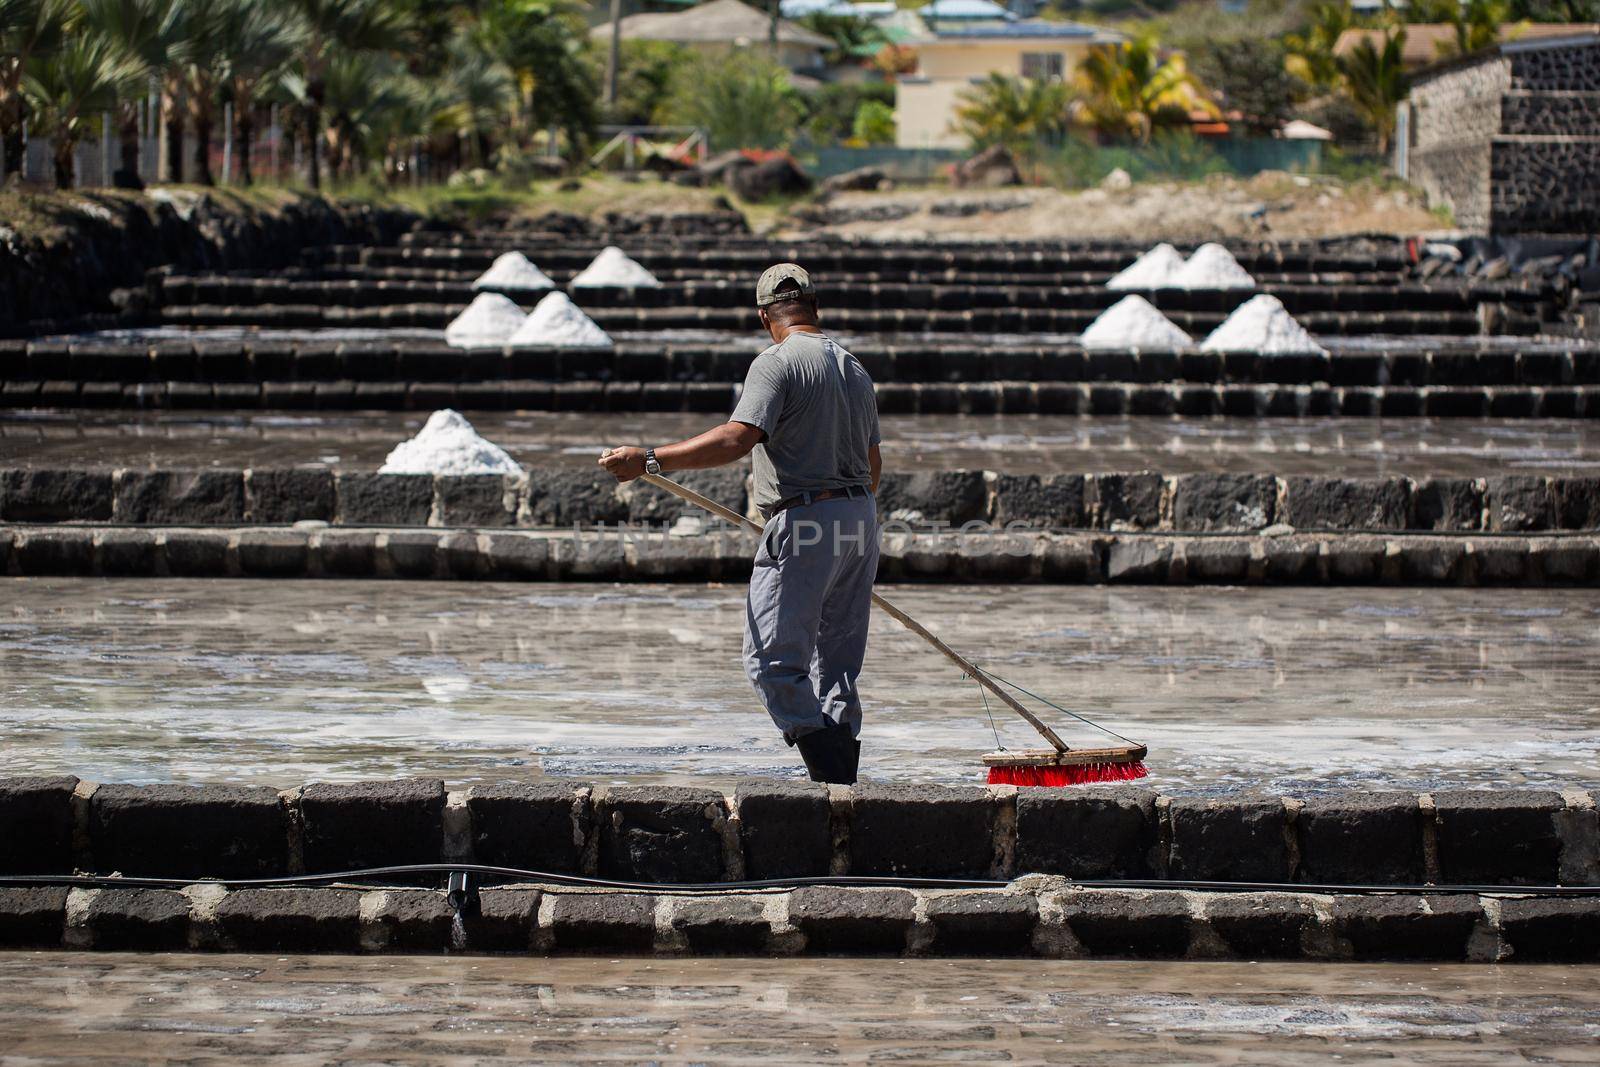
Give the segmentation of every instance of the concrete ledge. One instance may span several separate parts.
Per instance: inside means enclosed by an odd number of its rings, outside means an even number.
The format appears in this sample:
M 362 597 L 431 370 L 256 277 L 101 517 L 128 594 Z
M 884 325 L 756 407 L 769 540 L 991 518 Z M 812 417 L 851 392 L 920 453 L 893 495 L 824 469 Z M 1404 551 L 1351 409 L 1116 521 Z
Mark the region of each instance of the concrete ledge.
M 18 576 L 341 578 L 532 581 L 737 581 L 748 577 L 755 546 L 754 536 L 716 523 L 701 533 L 681 536 L 635 528 L 519 529 L 493 532 L 469 529 L 266 527 L 129 529 L 87 525 L 0 525 L 0 573 Z M 1600 584 L 1600 532 L 1524 534 L 1301 533 L 1216 536 L 1178 532 L 900 532 L 888 527 L 882 534 L 879 581 L 1077 584 L 1216 585 L 1585 586 Z

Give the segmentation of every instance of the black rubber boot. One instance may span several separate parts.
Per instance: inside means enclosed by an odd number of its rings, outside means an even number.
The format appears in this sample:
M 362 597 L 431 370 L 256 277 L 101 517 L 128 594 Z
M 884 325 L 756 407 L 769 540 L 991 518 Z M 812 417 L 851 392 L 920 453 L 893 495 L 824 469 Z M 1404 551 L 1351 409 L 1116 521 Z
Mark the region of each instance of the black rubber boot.
M 856 782 L 856 768 L 860 744 L 853 739 L 849 725 L 835 724 L 798 738 L 796 743 L 811 779 L 818 782 L 849 785 Z

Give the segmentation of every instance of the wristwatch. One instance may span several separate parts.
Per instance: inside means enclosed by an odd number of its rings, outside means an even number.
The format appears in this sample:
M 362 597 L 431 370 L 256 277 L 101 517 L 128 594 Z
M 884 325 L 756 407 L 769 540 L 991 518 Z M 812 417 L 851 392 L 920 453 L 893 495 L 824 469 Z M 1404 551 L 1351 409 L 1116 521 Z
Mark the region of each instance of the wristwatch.
M 646 449 L 644 454 L 645 464 L 645 472 L 651 475 L 660 475 L 662 468 L 656 456 L 655 450 L 653 449 Z

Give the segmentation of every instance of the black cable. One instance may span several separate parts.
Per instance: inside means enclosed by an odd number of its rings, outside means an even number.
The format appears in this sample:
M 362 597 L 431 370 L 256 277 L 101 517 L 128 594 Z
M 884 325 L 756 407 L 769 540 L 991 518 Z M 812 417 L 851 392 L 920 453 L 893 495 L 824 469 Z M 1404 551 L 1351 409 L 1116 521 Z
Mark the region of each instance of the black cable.
M 0 875 L 0 886 L 64 886 L 114 888 L 180 888 L 203 883 L 233 888 L 264 888 L 327 884 L 417 874 L 447 875 L 460 872 L 521 882 L 666 894 L 688 894 L 739 891 L 775 891 L 813 886 L 955 889 L 1005 888 L 1013 884 L 1012 880 L 969 878 L 921 878 L 897 876 L 834 875 L 702 883 L 645 883 L 468 863 L 387 866 L 314 874 L 248 879 L 211 879 L 89 875 Z M 1072 887 L 1217 892 L 1273 892 L 1335 894 L 1497 895 L 1579 897 L 1600 896 L 1600 886 L 1443 884 L 1286 883 L 1263 881 L 1211 881 L 1192 879 L 1067 879 Z

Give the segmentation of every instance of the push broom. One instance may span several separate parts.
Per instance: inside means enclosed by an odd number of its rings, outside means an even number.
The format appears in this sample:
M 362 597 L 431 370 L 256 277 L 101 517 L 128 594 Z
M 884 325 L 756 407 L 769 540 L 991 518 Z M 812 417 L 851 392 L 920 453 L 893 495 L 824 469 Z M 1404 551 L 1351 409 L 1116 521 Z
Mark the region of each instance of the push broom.
M 1147 747 L 1117 735 L 1085 718 L 1040 698 L 975 666 L 906 613 L 874 591 L 873 603 L 929 644 L 1038 732 L 1051 748 L 1015 751 L 997 750 L 981 757 L 988 768 L 988 783 L 1024 786 L 1055 786 L 1132 780 L 1144 777 Z M 1054 731 L 1008 691 L 1007 686 L 1040 701 L 1124 742 L 1117 746 L 1093 748 L 1070 748 Z M 760 534 L 763 528 L 748 517 L 670 479 L 646 473 L 641 479 L 734 524 Z

